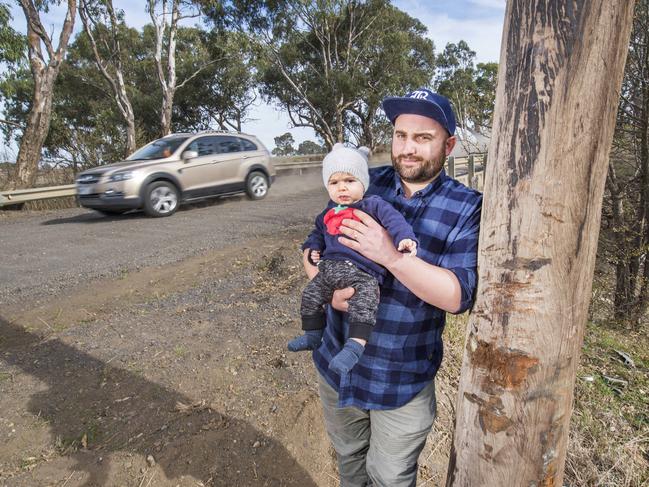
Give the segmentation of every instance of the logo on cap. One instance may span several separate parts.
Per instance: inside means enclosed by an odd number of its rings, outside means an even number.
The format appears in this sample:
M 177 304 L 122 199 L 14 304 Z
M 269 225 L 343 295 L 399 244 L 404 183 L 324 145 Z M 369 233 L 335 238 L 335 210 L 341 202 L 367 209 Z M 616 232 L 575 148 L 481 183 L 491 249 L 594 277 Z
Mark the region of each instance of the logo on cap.
M 411 93 L 410 98 L 419 99 L 426 99 L 428 98 L 428 94 L 426 91 L 418 90 Z

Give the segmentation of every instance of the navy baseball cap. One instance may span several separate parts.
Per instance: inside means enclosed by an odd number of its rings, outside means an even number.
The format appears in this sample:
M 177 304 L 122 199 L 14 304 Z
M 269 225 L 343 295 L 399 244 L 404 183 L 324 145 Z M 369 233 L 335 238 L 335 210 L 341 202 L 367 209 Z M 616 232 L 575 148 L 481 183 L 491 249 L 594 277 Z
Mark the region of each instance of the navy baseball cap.
M 385 112 L 390 122 L 394 125 L 396 119 L 399 115 L 406 114 L 412 114 L 424 116 L 434 119 L 442 125 L 452 137 L 456 128 L 456 121 L 454 113 L 449 100 L 445 97 L 425 88 L 421 88 L 401 97 L 388 97 L 383 100 L 382 105 Z

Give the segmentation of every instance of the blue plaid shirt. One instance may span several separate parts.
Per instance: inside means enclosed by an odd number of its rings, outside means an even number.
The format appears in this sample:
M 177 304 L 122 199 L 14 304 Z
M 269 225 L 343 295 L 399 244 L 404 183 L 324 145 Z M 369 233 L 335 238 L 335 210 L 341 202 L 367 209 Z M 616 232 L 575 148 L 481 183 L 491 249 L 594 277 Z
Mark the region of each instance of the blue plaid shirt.
M 339 407 L 353 406 L 363 409 L 393 409 L 406 404 L 433 379 L 440 365 L 443 353 L 442 334 L 445 323 L 445 312 L 419 299 L 389 273 L 382 286 L 376 324 L 359 362 L 348 375 L 342 378 L 328 368 L 330 360 L 340 351 L 345 341 L 348 328 L 344 322 L 345 315 L 328 307 L 327 322 L 321 346 L 312 353 L 316 368 L 331 386 L 339 392 Z M 477 281 L 477 253 L 482 195 L 447 176 L 444 171 L 428 186 L 406 199 L 399 175 L 390 166 L 370 170 L 370 186 L 367 193 L 381 196 L 403 214 L 420 240 L 417 256 L 429 263 L 453 271 L 460 284 L 462 293 L 460 313 L 466 311 L 473 302 Z M 309 249 L 310 235 L 302 246 Z

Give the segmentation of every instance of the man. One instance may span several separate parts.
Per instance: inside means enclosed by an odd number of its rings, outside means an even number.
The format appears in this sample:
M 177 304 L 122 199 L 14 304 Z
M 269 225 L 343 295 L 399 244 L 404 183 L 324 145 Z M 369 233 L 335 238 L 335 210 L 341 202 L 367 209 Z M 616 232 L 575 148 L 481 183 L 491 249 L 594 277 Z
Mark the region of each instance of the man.
M 355 214 L 361 221 L 344 220 L 339 241 L 390 271 L 381 288 L 377 321 L 359 361 L 349 373 L 341 377 L 329 369 L 329 362 L 340 350 L 347 337 L 343 313 L 347 308 L 346 300 L 355 292 L 350 288 L 336 291 L 327 315 L 327 325 L 321 345 L 314 352 L 314 361 L 320 375 L 320 391 L 326 427 L 337 454 L 341 485 L 345 487 L 415 487 L 417 472 L 417 460 L 432 426 L 436 411 L 434 379 L 442 358 L 442 336 L 446 312 L 460 313 L 472 306 L 477 280 L 476 271 L 481 195 L 447 176 L 443 169 L 445 160 L 455 146 L 455 117 L 448 99 L 425 88 L 403 96 L 384 99 L 383 107 L 394 128 L 392 146 L 392 167 L 377 168 L 371 172 L 369 194 L 379 195 L 403 214 L 420 241 L 417 257 L 406 256 L 396 250 L 387 232 L 365 213 L 357 210 Z M 308 262 L 309 238 L 303 246 L 305 271 L 312 278 L 318 270 Z

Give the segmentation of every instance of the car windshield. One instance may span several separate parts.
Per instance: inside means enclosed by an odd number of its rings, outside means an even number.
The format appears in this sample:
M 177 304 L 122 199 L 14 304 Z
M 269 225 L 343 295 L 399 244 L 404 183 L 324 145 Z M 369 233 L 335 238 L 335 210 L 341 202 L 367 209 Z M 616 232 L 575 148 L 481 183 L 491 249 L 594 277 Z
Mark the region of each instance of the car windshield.
M 130 156 L 129 155 L 128 160 L 150 160 L 170 157 L 188 137 L 171 137 L 159 139 L 148 145 L 138 150 Z

